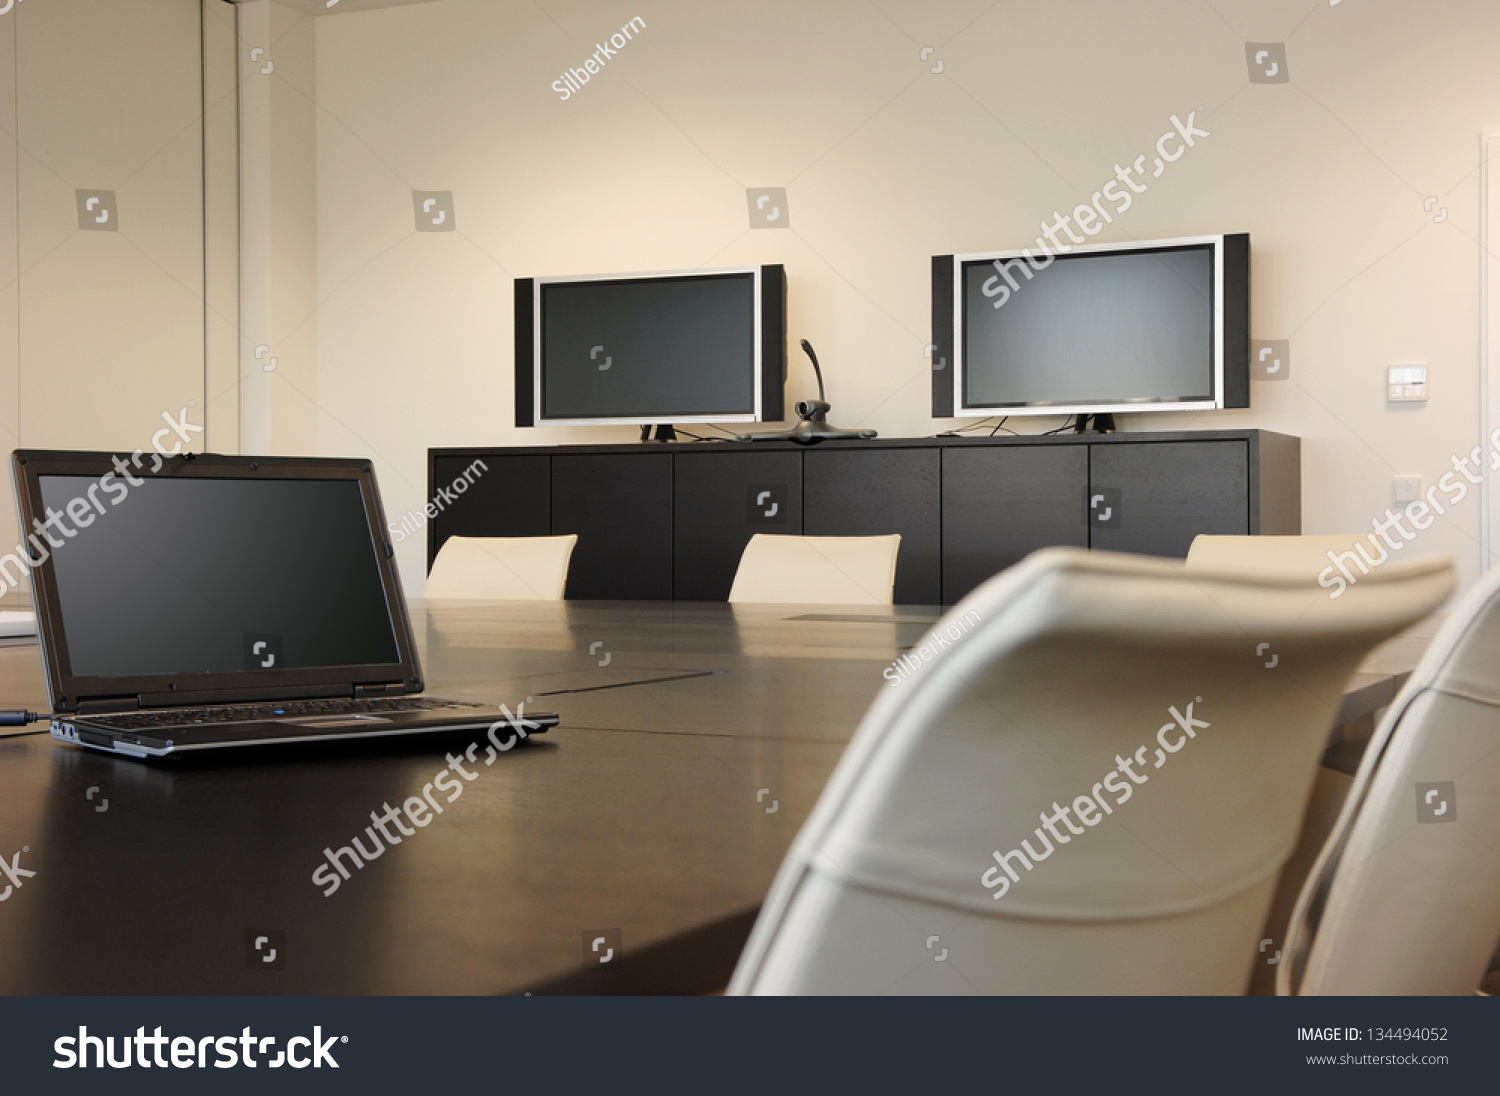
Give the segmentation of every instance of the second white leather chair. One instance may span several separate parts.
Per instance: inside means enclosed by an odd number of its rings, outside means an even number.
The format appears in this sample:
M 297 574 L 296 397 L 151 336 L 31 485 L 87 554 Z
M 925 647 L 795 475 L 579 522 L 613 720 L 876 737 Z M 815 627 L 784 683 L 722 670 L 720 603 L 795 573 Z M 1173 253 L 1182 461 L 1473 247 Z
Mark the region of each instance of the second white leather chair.
M 754 534 L 745 548 L 729 597 L 730 603 L 837 604 L 892 605 L 893 588 L 900 536 L 805 536 Z
M 1294 578 L 1316 576 L 1338 566 L 1332 561 L 1335 557 L 1356 581 L 1370 570 L 1392 560 L 1394 554 L 1382 545 L 1372 546 L 1364 535 L 1351 533 L 1314 535 L 1265 535 L 1243 536 L 1201 534 L 1192 541 L 1185 563 L 1189 570 L 1211 570 L 1220 572 L 1274 574 Z
M 564 594 L 570 559 L 578 538 L 573 534 L 562 536 L 500 538 L 448 537 L 435 558 L 424 589 L 424 597 L 430 599 L 560 600 Z
M 1278 992 L 1311 995 L 1466 995 L 1474 992 L 1500 939 L 1500 568 L 1494 568 L 1459 601 L 1373 735 L 1337 823 L 1302 889 L 1288 932 L 1287 957 L 1278 970 Z
M 1453 589 L 1453 567 L 1444 557 L 1381 568 L 1334 599 L 1312 579 L 1187 570 L 1180 562 L 1073 549 L 1047 549 L 986 582 L 940 620 L 923 646 L 937 654 L 888 677 L 777 874 L 731 983 L 731 993 L 1231 994 L 1244 992 L 1279 871 L 1293 849 L 1328 729 L 1349 677 L 1369 648 L 1429 613 Z M 1274 669 L 1256 648 L 1269 640 L 1280 657 Z

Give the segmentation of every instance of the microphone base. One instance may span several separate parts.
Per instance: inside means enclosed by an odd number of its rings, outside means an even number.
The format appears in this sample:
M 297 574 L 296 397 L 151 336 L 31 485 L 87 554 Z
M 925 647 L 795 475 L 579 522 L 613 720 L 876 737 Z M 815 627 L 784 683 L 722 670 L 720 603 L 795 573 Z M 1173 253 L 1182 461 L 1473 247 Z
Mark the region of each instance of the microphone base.
M 804 418 L 789 432 L 769 434 L 737 435 L 736 440 L 743 441 L 790 441 L 797 444 L 812 445 L 827 440 L 851 439 L 868 440 L 877 437 L 878 433 L 873 430 L 847 430 L 835 428 L 821 419 Z

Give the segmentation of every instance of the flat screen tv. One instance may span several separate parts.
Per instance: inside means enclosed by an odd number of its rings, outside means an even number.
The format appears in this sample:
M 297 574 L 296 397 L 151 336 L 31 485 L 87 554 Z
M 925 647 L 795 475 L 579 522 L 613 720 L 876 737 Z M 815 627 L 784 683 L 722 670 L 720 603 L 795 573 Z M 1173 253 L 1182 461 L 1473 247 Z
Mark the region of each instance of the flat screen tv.
M 1072 246 L 1067 252 L 1004 251 L 934 257 L 932 264 L 933 336 L 933 416 L 942 418 L 1220 409 L 1249 406 L 1249 235 L 1228 234 L 1122 244 Z
M 781 421 L 785 362 L 785 276 L 781 265 L 729 269 L 520 279 L 515 282 L 516 416 L 517 426 L 741 422 Z

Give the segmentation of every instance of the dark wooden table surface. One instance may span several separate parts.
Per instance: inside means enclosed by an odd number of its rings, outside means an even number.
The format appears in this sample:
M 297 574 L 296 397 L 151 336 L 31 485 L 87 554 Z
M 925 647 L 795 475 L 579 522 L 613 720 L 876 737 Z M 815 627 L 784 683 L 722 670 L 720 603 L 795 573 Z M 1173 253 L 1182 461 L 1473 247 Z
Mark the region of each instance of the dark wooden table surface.
M 475 736 L 382 743 L 371 741 L 137 762 L 56 744 L 45 734 L 0 738 L 0 856 L 33 873 L 0 904 L 0 994 L 424 994 L 706 992 L 724 986 L 773 874 L 899 650 L 918 641 L 938 612 L 930 609 L 735 607 L 717 603 L 413 603 L 412 614 L 430 694 L 559 712 L 563 724 L 483 766 L 439 817 L 362 867 L 329 898 L 312 879 L 326 848 L 347 845 L 380 812 L 418 794 Z M 45 706 L 35 645 L 0 646 L 0 705 Z M 1387 692 L 1380 674 L 1363 676 L 1342 716 L 1353 719 Z M 600 934 L 619 947 L 616 961 L 600 968 L 585 953 Z M 282 946 L 270 967 L 249 950 L 255 936 L 269 935 Z
M 37 873 L 0 905 L 0 993 L 275 993 L 376 994 L 664 991 L 699 992 L 722 986 L 780 860 L 882 680 L 880 671 L 936 617 L 933 610 L 740 608 L 714 603 L 412 603 L 412 614 L 430 694 L 559 712 L 563 725 L 484 766 L 440 817 L 360 869 L 329 898 L 311 881 L 326 848 L 348 845 L 377 812 L 417 794 L 473 738 L 364 742 L 140 763 L 55 744 L 47 735 L 0 738 L 0 854 Z M 35 645 L 0 647 L 0 703 L 45 707 Z M 247 964 L 246 932 L 283 932 L 282 969 Z M 623 963 L 584 972 L 584 938 L 618 931 Z

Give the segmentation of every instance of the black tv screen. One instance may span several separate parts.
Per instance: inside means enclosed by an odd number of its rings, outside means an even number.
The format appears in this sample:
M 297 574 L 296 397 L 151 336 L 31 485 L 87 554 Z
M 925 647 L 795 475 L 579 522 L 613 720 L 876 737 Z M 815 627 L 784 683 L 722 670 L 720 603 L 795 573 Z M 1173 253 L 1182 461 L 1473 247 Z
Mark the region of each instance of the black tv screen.
M 757 320 L 754 272 L 705 275 L 640 277 L 586 281 L 543 281 L 540 285 L 540 418 L 544 421 L 571 420 L 677 421 L 732 416 L 751 418 L 756 414 L 756 392 L 759 375 L 756 341 Z
M 962 271 L 964 302 L 962 386 L 964 408 L 1008 408 L 1143 403 L 1203 403 L 1215 400 L 1215 261 L 1213 244 L 1060 255 L 1041 268 L 1023 270 L 1024 260 L 1009 260 L 1003 277 L 992 260 L 964 261 Z

